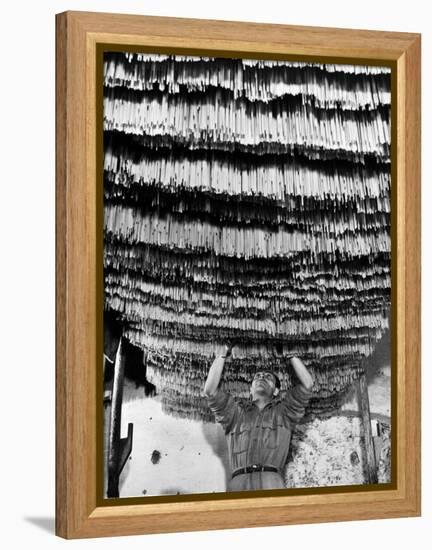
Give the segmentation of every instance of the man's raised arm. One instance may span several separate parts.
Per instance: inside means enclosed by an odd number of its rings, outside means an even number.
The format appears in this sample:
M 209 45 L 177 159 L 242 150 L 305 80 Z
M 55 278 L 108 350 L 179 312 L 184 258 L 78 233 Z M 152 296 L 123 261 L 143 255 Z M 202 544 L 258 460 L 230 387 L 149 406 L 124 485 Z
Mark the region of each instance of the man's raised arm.
M 291 357 L 290 361 L 293 368 L 297 377 L 304 388 L 308 390 L 311 390 L 313 386 L 313 379 L 311 375 L 301 360 L 297 357 Z
M 312 395 L 312 389 L 314 382 L 312 377 L 308 370 L 301 360 L 297 357 L 290 357 L 290 364 L 294 371 L 297 381 L 286 393 L 282 403 L 285 415 L 289 418 L 293 425 L 294 425 L 302 419 L 305 413 L 306 408 Z M 281 345 L 276 345 L 276 352 L 280 357 L 283 356 L 283 350 Z
M 224 352 L 220 355 L 215 358 L 209 370 L 205 384 L 204 389 L 204 394 L 208 397 L 214 396 L 218 388 L 222 375 L 225 361 L 231 354 L 232 345 L 225 345 Z

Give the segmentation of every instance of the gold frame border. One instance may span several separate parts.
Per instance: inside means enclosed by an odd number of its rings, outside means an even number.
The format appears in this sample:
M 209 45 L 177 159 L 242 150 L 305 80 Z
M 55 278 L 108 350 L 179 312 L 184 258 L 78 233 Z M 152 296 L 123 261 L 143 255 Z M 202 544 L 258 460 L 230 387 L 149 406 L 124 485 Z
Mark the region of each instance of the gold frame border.
M 420 514 L 420 45 L 419 34 L 320 28 L 79 12 L 66 12 L 56 16 L 57 35 L 56 62 L 56 467 L 56 534 L 66 538 L 73 538 L 304 523 L 374 518 L 415 516 Z M 173 51 L 226 52 L 231 57 L 244 53 L 251 58 L 263 53 L 273 59 L 282 54 L 285 58 L 334 60 L 338 62 L 387 65 L 392 67 L 392 156 L 397 150 L 397 162 L 392 162 L 392 198 L 396 194 L 398 202 L 392 203 L 391 224 L 392 249 L 392 382 L 397 380 L 397 387 L 392 393 L 392 418 L 396 407 L 397 416 L 392 419 L 392 453 L 397 452 L 396 466 L 391 471 L 397 486 L 384 490 L 368 489 L 339 492 L 328 491 L 333 488 L 301 489 L 302 494 L 260 497 L 256 491 L 253 497 L 226 498 L 198 500 L 193 494 L 193 501 L 151 502 L 145 497 L 145 504 L 127 504 L 120 498 L 121 506 L 100 505 L 97 500 L 96 413 L 98 342 L 94 338 L 102 310 L 97 302 L 98 237 L 97 226 L 101 219 L 94 210 L 101 192 L 96 185 L 96 49 L 98 44 L 119 44 L 137 51 L 140 45 L 161 53 L 163 47 Z M 393 242 L 398 246 L 393 254 Z M 397 347 L 393 342 L 397 333 Z

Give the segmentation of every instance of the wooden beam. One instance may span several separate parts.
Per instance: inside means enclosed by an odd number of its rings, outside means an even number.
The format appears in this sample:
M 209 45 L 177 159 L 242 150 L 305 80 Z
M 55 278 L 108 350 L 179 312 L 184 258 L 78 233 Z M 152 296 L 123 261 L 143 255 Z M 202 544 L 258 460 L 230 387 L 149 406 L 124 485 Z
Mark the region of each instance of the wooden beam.
M 110 499 L 119 497 L 119 483 L 121 450 L 120 445 L 121 423 L 121 414 L 123 394 L 125 362 L 125 357 L 123 351 L 123 338 L 121 337 L 119 343 L 115 359 L 111 409 L 110 420 L 109 445 L 108 454 L 108 480 L 107 495 Z
M 358 390 L 359 404 L 363 427 L 366 453 L 366 470 L 368 483 L 374 484 L 378 482 L 377 475 L 377 471 L 374 446 L 372 434 L 370 408 L 367 384 L 366 375 L 363 371 L 358 381 Z

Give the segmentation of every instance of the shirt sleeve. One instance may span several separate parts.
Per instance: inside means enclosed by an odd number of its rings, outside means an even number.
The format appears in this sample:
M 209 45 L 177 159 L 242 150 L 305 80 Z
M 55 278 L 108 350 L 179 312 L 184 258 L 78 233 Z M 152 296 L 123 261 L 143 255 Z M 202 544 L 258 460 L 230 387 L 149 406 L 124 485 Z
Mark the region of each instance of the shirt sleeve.
M 307 389 L 301 384 L 297 384 L 291 389 L 287 393 L 282 402 L 284 406 L 284 413 L 294 425 L 303 418 L 307 406 L 312 395 L 311 391 Z
M 207 400 L 210 408 L 214 414 L 216 421 L 222 425 L 226 433 L 232 430 L 239 416 L 239 406 L 235 401 L 231 394 L 220 389 L 219 388 L 213 396 L 207 396 Z

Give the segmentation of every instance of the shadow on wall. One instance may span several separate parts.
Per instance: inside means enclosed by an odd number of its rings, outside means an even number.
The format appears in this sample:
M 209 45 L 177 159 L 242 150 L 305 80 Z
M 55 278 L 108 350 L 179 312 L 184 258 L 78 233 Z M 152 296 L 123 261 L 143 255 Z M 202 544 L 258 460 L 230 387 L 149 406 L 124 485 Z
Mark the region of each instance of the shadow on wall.
M 228 448 L 226 439 L 223 428 L 219 425 L 205 422 L 202 425 L 202 431 L 204 438 L 215 454 L 220 460 L 224 470 L 225 476 L 225 491 L 228 486 L 229 480 L 230 482 L 231 471 L 229 463 Z

